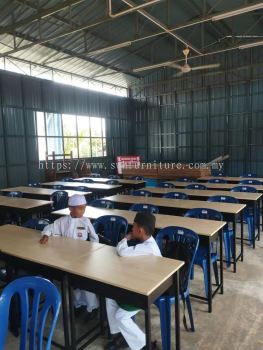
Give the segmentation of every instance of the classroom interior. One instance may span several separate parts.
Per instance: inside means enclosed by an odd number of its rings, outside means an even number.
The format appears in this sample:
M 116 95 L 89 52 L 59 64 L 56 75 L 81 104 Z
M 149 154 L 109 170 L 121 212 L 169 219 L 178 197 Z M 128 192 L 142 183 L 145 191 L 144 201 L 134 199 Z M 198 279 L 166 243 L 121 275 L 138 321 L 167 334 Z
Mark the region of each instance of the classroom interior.
M 37 0 L 1 0 L 0 5 L 0 350 L 31 349 L 40 350 L 38 340 L 46 350 L 118 350 L 122 349 L 141 350 L 258 350 L 263 349 L 263 168 L 263 2 L 246 0 L 227 1 L 195 0 Z M 156 225 L 151 234 L 163 257 L 145 253 L 140 256 L 119 256 L 119 242 L 136 239 L 133 232 L 138 213 L 152 213 Z M 48 244 L 40 244 L 41 232 L 58 220 L 72 218 L 70 198 L 80 202 L 83 197 L 86 206 L 81 217 L 90 222 L 99 242 L 83 239 L 72 233 L 52 232 L 48 240 Z M 116 300 L 117 305 L 136 306 L 139 312 L 128 319 L 135 322 L 145 334 L 144 346 L 135 345 L 120 328 L 120 340 L 110 333 L 108 298 Z M 80 289 L 95 293 L 99 306 L 90 312 L 75 307 L 75 292 Z M 41 290 L 41 296 L 37 302 L 33 295 Z

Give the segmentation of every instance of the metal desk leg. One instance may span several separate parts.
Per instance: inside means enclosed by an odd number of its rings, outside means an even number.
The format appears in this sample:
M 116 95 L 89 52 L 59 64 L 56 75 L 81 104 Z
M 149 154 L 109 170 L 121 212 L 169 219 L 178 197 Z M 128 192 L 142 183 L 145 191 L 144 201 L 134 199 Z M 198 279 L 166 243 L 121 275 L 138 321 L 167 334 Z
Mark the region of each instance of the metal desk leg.
M 244 226 L 243 219 L 244 221 L 243 214 L 243 209 L 240 214 L 241 220 L 241 261 L 245 260 L 244 259 Z
M 212 311 L 212 286 L 211 269 L 211 244 L 209 240 L 208 252 L 207 257 L 207 269 L 208 287 L 208 312 L 211 313 Z
M 262 226 L 262 232 L 263 230 L 263 194 L 261 197 L 261 212 Z
M 152 350 L 151 337 L 151 321 L 150 310 L 150 306 L 148 303 L 148 306 L 146 310 L 145 311 L 145 322 L 146 340 L 146 349 L 148 350 Z
M 257 205 L 258 209 L 257 207 L 258 217 L 257 223 L 258 227 L 258 242 L 260 239 L 260 200 L 257 201 Z
M 221 287 L 220 289 L 222 295 L 224 293 L 223 284 L 223 237 L 224 233 L 223 229 L 222 229 L 219 236 L 220 248 L 220 280 Z M 236 243 L 235 240 L 235 233 L 234 236 L 234 244 Z
M 252 236 L 253 249 L 255 249 L 255 240 L 256 232 L 255 234 L 256 228 L 256 210 L 257 206 L 255 201 L 253 204 L 253 221 L 252 232 L 253 230 L 252 234 L 253 238 Z
M 180 308 L 179 289 L 179 272 L 177 271 L 174 276 L 174 280 L 175 296 L 175 332 L 176 346 L 176 350 L 180 350 L 181 346 L 180 331 Z
M 237 266 L 236 251 L 236 225 L 237 227 L 236 222 L 236 215 L 234 216 L 233 225 L 233 253 L 234 265 L 233 263 L 234 267 L 234 272 L 235 274 L 237 270 Z M 231 245 L 231 242 L 230 243 Z
M 70 317 L 70 321 L 71 339 L 71 349 L 74 350 L 77 348 L 76 337 L 75 317 L 74 311 L 73 294 L 73 288 L 69 285 L 68 289 L 69 293 L 69 299 Z
M 62 303 L 63 317 L 64 338 L 65 345 L 65 349 L 70 349 L 70 334 L 69 323 L 68 306 L 67 294 L 68 278 L 66 274 L 65 276 L 61 282 Z

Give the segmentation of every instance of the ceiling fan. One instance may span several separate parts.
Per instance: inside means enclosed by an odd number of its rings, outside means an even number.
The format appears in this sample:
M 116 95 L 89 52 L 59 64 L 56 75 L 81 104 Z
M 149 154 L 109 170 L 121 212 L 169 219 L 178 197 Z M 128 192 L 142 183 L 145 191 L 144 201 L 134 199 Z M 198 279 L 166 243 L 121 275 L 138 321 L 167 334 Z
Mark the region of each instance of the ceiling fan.
M 201 70 L 208 69 L 218 68 L 220 65 L 219 63 L 215 64 L 211 64 L 199 66 L 191 67 L 188 63 L 188 56 L 190 51 L 188 47 L 186 47 L 183 51 L 183 53 L 185 57 L 185 61 L 183 65 L 182 66 L 175 63 L 173 63 L 169 64 L 170 67 L 175 68 L 180 70 L 181 71 L 174 75 L 177 77 L 183 75 L 184 73 L 188 73 L 191 71 Z

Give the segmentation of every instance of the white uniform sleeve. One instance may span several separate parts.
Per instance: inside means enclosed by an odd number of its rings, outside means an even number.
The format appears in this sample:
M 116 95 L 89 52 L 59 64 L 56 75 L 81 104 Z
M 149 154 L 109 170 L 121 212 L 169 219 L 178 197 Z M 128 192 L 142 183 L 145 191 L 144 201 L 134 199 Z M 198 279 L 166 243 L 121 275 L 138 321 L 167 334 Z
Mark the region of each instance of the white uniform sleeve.
M 92 242 L 99 242 L 99 238 L 95 231 L 94 227 L 93 226 L 90 221 L 91 220 L 88 220 L 88 224 L 89 236 L 89 240 Z
M 43 231 L 42 232 L 42 236 L 46 235 L 47 236 L 62 236 L 62 230 L 61 230 L 63 218 L 60 218 L 56 220 L 55 219 L 54 223 L 48 225 L 44 227 Z
M 129 247 L 127 243 L 127 239 L 125 238 L 124 237 L 118 244 L 116 248 L 117 250 L 118 255 L 123 256 L 131 256 L 150 255 L 155 255 L 150 246 L 147 247 L 147 244 L 138 244 L 135 246 L 131 246 Z

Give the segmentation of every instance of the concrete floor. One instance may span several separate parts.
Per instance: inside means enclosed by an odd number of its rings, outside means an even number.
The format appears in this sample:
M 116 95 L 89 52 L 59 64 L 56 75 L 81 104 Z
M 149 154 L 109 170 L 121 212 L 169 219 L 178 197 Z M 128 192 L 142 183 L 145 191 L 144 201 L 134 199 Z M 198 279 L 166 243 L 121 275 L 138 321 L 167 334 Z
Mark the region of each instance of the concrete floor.
M 207 311 L 207 306 L 204 302 L 192 299 L 193 312 L 196 329 L 195 333 L 185 331 L 183 325 L 181 325 L 181 350 L 263 350 L 263 237 L 261 242 L 257 242 L 255 250 L 245 245 L 244 254 L 244 262 L 239 262 L 237 266 L 237 273 L 224 269 L 224 295 L 218 294 L 213 300 L 213 311 L 210 315 Z M 158 312 L 154 306 L 152 308 L 152 330 L 153 338 L 158 340 L 158 348 L 161 349 L 159 318 Z M 202 275 L 200 269 L 196 268 L 195 278 L 191 285 L 192 292 L 200 292 L 203 288 L 203 284 Z M 104 345 L 107 341 L 107 337 L 101 337 L 88 346 L 87 349 L 96 350 L 102 350 Z M 10 350 L 18 349 L 18 342 L 13 336 L 9 334 L 7 344 L 5 349 Z M 59 320 L 54 338 L 57 340 L 63 338 L 63 333 L 61 320 Z M 140 313 L 136 320 L 143 328 L 144 314 Z M 81 321 L 81 328 L 86 329 L 89 325 Z M 172 335 L 172 350 L 175 349 L 174 337 Z M 57 348 L 52 346 L 52 350 Z

